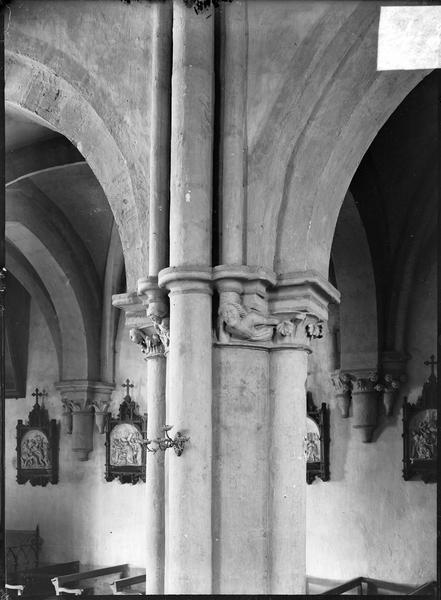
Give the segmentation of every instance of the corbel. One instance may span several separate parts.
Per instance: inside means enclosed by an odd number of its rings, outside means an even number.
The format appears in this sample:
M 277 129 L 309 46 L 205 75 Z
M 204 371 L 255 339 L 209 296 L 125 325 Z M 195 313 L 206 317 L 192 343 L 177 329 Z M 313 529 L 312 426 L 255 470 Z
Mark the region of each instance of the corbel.
M 158 288 L 156 276 L 138 280 L 138 288 L 136 292 L 114 295 L 112 301 L 114 306 L 125 312 L 125 325 L 129 332 L 130 341 L 138 345 L 145 360 L 152 358 L 167 356 L 169 346 L 169 330 L 168 303 L 166 297 L 166 291 Z
M 100 433 L 104 432 L 103 426 L 107 409 L 110 402 L 110 395 L 115 385 L 101 382 L 96 382 L 88 380 L 67 380 L 56 383 L 55 387 L 60 393 L 63 406 L 62 421 L 62 428 L 63 432 L 72 436 L 72 451 L 80 461 L 88 460 L 89 454 L 93 449 L 93 434 L 96 416 L 98 417 L 97 424 Z M 98 407 L 97 416 L 95 413 Z

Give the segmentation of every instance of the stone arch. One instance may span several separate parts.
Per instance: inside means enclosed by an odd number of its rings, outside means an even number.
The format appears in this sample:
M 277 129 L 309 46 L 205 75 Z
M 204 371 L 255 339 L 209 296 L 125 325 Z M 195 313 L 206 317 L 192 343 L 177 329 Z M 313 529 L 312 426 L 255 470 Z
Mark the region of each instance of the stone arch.
M 247 263 L 265 266 L 281 274 L 306 270 L 316 271 L 327 277 L 333 234 L 340 209 L 352 178 L 361 160 L 377 133 L 395 109 L 429 71 L 381 72 L 376 71 L 376 56 L 379 10 L 377 3 L 339 4 L 337 18 L 332 17 L 334 8 L 328 7 L 312 26 L 319 35 L 304 36 L 286 63 L 284 81 L 259 135 L 255 135 L 250 148 L 248 197 L 254 199 L 249 205 L 247 241 Z
M 103 309 L 101 331 L 101 380 L 107 382 L 113 382 L 115 374 L 115 347 L 118 325 L 118 320 L 119 312 L 112 304 L 112 296 L 121 292 L 120 288 L 122 277 L 124 270 L 124 259 L 122 253 L 121 246 L 118 234 L 114 225 L 112 229 L 107 257 L 103 290 Z
M 426 202 L 416 197 L 401 236 L 401 243 L 396 260 L 396 268 L 394 274 L 394 289 L 399 291 L 394 297 L 389 308 L 389 315 L 386 341 L 388 348 L 406 355 L 407 351 L 406 345 L 408 328 L 407 324 L 414 291 L 414 285 L 420 264 L 424 258 L 426 249 L 433 245 L 437 230 L 436 213 L 437 215 L 437 194 L 436 190 L 437 182 L 437 171 L 432 162 L 433 179 L 428 178 L 420 190 L 420 195 L 428 197 Z
M 16 108 L 22 110 L 32 119 L 36 119 L 46 126 L 59 132 L 74 144 L 84 157 L 103 189 L 115 218 L 121 240 L 126 265 L 128 286 L 136 287 L 136 282 L 140 273 L 147 272 L 147 250 L 142 240 L 146 238 L 144 225 L 146 208 L 137 203 L 127 162 L 110 132 L 91 104 L 73 85 L 45 65 L 17 52 L 5 51 L 5 100 Z
M 82 313 L 73 289 L 69 284 L 65 273 L 52 254 L 35 234 L 26 228 L 21 222 L 6 222 L 6 238 L 18 248 L 39 275 L 51 297 L 59 320 L 62 340 L 62 348 L 63 358 L 62 363 L 63 379 L 87 379 L 90 371 L 95 365 L 90 365 L 85 326 Z M 90 358 L 93 362 L 98 357 L 94 352 Z
M 50 201 L 41 195 L 30 199 L 24 181 L 20 181 L 18 190 L 11 186 L 7 187 L 6 221 L 6 238 L 17 247 L 40 277 L 52 300 L 59 321 L 62 343 L 61 375 L 63 379 L 77 379 L 81 378 L 98 379 L 100 362 L 99 343 L 101 299 L 99 295 L 99 285 L 97 276 L 86 250 L 68 222 Z
M 61 330 L 59 320 L 53 303 L 48 292 L 36 270 L 34 268 L 19 250 L 10 242 L 6 239 L 6 267 L 16 278 L 27 291 L 37 304 L 45 319 L 49 329 L 56 352 L 58 363 L 59 378 L 62 378 L 63 368 L 63 355 Z
M 349 371 L 365 369 L 373 370 L 377 368 L 379 348 L 376 289 L 374 271 L 367 236 L 352 194 L 348 191 L 340 211 L 335 230 L 331 253 L 337 286 L 341 295 L 340 312 L 340 367 L 342 371 Z

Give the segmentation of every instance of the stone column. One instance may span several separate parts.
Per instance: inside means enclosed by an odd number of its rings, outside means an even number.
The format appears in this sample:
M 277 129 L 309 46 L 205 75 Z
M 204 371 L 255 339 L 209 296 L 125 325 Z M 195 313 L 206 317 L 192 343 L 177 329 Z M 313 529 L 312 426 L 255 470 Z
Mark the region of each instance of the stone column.
M 221 15 L 221 76 L 222 80 L 220 104 L 221 110 L 221 141 L 222 175 L 221 189 L 222 199 L 222 238 L 221 259 L 224 264 L 242 265 L 244 258 L 244 223 L 246 216 L 245 159 L 246 137 L 246 122 L 247 42 L 247 2 L 236 2 L 224 5 Z
M 131 340 L 139 346 L 142 356 L 147 362 L 146 368 L 147 386 L 147 437 L 151 440 L 162 436 L 162 428 L 165 423 L 166 357 L 168 348 L 167 307 L 164 296 L 164 292 L 157 287 L 157 278 L 152 277 L 138 280 L 138 292 L 127 293 L 113 296 L 113 305 L 125 311 L 125 325 L 128 329 Z M 163 594 L 164 583 L 165 525 L 164 520 L 165 508 L 164 485 L 164 455 L 160 451 L 153 454 L 147 451 L 146 458 L 146 534 L 147 538 L 146 553 L 146 594 Z
M 188 270 L 178 271 L 172 268 L 163 270 L 160 274 L 160 282 L 170 290 L 170 343 L 168 366 L 167 423 L 174 426 L 172 434 L 178 431 L 191 438 L 181 457 L 176 456 L 172 450 L 168 452 L 168 509 L 166 520 L 165 594 L 210 594 L 212 585 L 211 566 L 212 538 L 211 534 L 212 400 L 211 273 L 211 269 Z
M 147 437 L 151 440 L 163 436 L 162 428 L 166 423 L 166 357 L 168 350 L 168 307 L 165 301 L 163 290 L 158 290 L 156 278 L 152 277 L 145 280 L 138 280 L 138 292 L 148 306 L 147 313 L 149 320 L 149 327 L 143 330 L 149 342 L 149 349 L 144 353 L 147 364 Z M 146 535 L 147 539 L 146 560 L 146 594 L 164 594 L 165 529 L 165 488 L 164 455 L 161 451 L 154 454 L 147 452 L 146 461 Z M 155 335 L 160 337 L 160 344 L 152 343 Z M 152 329 L 152 317 L 154 325 Z
M 269 400 L 270 404 L 270 462 L 269 506 L 270 516 L 269 555 L 270 589 L 272 594 L 305 594 L 306 557 L 306 468 L 303 449 L 303 443 L 306 432 L 306 396 L 305 385 L 307 373 L 307 352 L 305 348 L 285 347 L 281 346 L 271 349 L 269 370 L 270 386 Z
M 167 422 L 175 428 L 191 438 L 180 458 L 171 450 L 167 451 L 168 485 L 165 555 L 165 594 L 210 594 L 212 589 L 211 558 L 211 478 L 212 434 L 211 399 L 212 395 L 211 280 L 212 182 L 213 80 L 213 19 L 200 18 L 180 0 L 173 2 L 173 43 L 171 133 L 170 214 L 170 268 L 161 270 L 158 276 L 159 285 L 170 290 L 170 346 L 168 360 Z
M 259 268 L 221 265 L 213 268 L 213 278 L 219 294 L 219 311 L 217 331 L 218 341 L 215 345 L 213 377 L 214 398 L 213 403 L 213 537 L 213 593 L 226 594 L 268 594 L 268 476 L 269 470 L 268 451 L 269 445 L 268 358 L 276 320 L 267 315 L 266 288 L 276 282 L 275 274 Z M 253 329 L 254 319 L 259 321 L 258 327 Z
M 306 433 L 306 398 L 307 356 L 310 351 L 310 341 L 323 335 L 323 320 L 327 319 L 327 306 L 329 301 L 339 301 L 339 294 L 328 282 L 315 273 L 295 273 L 279 278 L 278 284 L 271 295 L 270 303 L 271 313 L 278 316 L 282 324 L 277 329 L 270 355 L 270 380 L 269 384 L 270 420 L 269 547 L 270 594 L 304 594 L 306 573 L 306 465 L 303 446 Z

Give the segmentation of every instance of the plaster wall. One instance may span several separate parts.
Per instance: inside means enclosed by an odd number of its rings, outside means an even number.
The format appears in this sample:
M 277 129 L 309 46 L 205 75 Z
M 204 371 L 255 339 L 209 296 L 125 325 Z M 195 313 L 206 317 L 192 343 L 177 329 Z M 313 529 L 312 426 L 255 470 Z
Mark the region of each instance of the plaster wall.
M 94 448 L 86 462 L 78 462 L 71 451 L 71 436 L 60 433 L 59 474 L 59 484 L 33 488 L 30 483 L 19 486 L 16 482 L 16 424 L 19 417 L 25 421 L 34 401 L 31 395 L 36 386 L 46 389 L 48 396 L 45 404 L 49 411 L 49 416 L 59 421 L 61 417 L 61 401 L 53 385 L 58 379 L 56 354 L 47 325 L 38 307 L 32 302 L 31 307 L 29 357 L 26 398 L 7 399 L 6 407 L 6 529 L 33 529 L 38 523 L 43 541 L 42 562 L 65 561 L 79 559 L 82 565 L 106 566 L 126 562 L 133 568 L 144 568 L 146 543 L 144 522 L 145 484 L 123 485 L 118 481 L 106 482 L 104 478 L 105 466 L 105 436 L 94 431 Z M 135 384 L 131 397 L 140 405 L 140 412 L 146 412 L 145 391 L 145 362 L 140 358 L 138 348 L 129 342 L 127 333 L 120 325 L 116 347 L 116 389 L 112 395 L 111 411 L 115 414 L 124 394 L 120 385 L 127 377 Z
M 436 485 L 415 481 L 405 482 L 402 477 L 402 397 L 407 396 L 415 402 L 430 371 L 423 363 L 436 349 L 436 263 L 434 248 L 431 255 L 425 254 L 426 267 L 418 272 L 414 282 L 412 306 L 407 323 L 407 348 L 411 356 L 407 366 L 408 381 L 400 391 L 392 417 L 385 417 L 382 407 L 372 443 L 361 443 L 352 426 L 352 418 L 342 419 L 338 410 L 328 373 L 335 363 L 335 351 L 332 347 L 332 333 L 323 341 L 314 342 L 314 352 L 310 359 L 308 385 L 316 404 L 327 402 L 330 408 L 330 481 L 325 483 L 317 479 L 307 489 L 307 575 L 315 577 L 336 580 L 348 580 L 357 576 L 365 576 L 393 582 L 416 585 L 436 579 Z

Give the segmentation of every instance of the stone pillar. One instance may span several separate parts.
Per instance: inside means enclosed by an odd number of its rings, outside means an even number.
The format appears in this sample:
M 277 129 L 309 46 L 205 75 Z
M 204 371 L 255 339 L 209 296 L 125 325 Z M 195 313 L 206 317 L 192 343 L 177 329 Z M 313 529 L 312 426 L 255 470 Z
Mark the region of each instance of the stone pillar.
M 303 450 L 303 441 L 306 430 L 306 399 L 305 384 L 307 373 L 307 355 L 306 351 L 289 348 L 274 348 L 270 354 L 270 480 L 269 492 L 270 528 L 269 546 L 271 594 L 305 594 L 306 556 L 306 493 L 305 462 Z
M 268 420 L 268 356 L 276 320 L 267 317 L 266 288 L 277 281 L 274 273 L 248 266 L 220 265 L 213 268 L 213 277 L 219 296 L 219 310 L 214 358 L 213 447 L 214 451 L 213 496 L 213 541 L 214 593 L 225 594 L 268 594 L 268 461 L 267 457 L 269 441 Z M 254 317 L 262 322 L 261 332 L 253 331 L 251 324 Z M 248 318 L 250 326 L 245 326 Z
M 159 290 L 157 286 L 157 278 L 153 277 L 138 281 L 138 293 L 147 305 L 147 316 L 149 320 L 149 327 L 143 329 L 150 344 L 146 353 L 141 345 L 147 364 L 147 437 L 151 440 L 163 436 L 162 429 L 166 422 L 166 359 L 169 345 L 168 332 L 168 307 L 165 301 L 163 290 Z M 165 530 L 165 473 L 164 468 L 165 458 L 164 453 L 157 451 L 155 455 L 147 451 L 146 472 L 146 530 L 147 542 L 146 571 L 148 575 L 146 581 L 146 594 L 164 594 Z
M 323 332 L 321 320 L 327 318 L 327 303 L 338 298 L 338 292 L 318 274 L 301 273 L 277 278 L 275 274 L 256 267 L 246 266 L 222 265 L 213 268 L 213 278 L 219 294 L 219 311 L 214 376 L 214 471 L 213 475 L 214 593 L 296 594 L 305 592 L 305 538 L 306 464 L 304 456 L 304 439 L 306 432 L 306 397 L 307 355 L 311 352 L 310 343 L 312 339 L 321 337 Z
M 236 2 L 224 5 L 221 15 L 221 71 L 222 85 L 220 89 L 222 178 L 221 186 L 222 202 L 222 237 L 221 260 L 224 264 L 242 265 L 244 258 L 244 223 L 246 216 L 245 159 L 246 137 L 246 122 L 247 42 L 247 2 Z
M 164 502 L 164 455 L 161 451 L 155 454 L 147 453 L 146 476 L 146 535 L 147 539 L 146 560 L 146 594 L 163 594 L 164 584 L 165 529 L 164 518 L 165 507 Z M 165 416 L 165 397 L 166 359 L 163 352 L 147 357 L 147 404 L 148 410 L 147 437 L 151 440 L 161 436 L 162 428 L 166 421 Z
M 211 402 L 212 392 L 211 285 L 212 181 L 212 168 L 214 19 L 200 18 L 180 0 L 173 2 L 173 39 L 171 135 L 170 212 L 170 267 L 158 273 L 159 286 L 170 290 L 170 346 L 168 358 L 167 422 L 175 428 L 191 438 L 180 458 L 172 451 L 167 452 L 166 466 L 168 473 L 165 556 L 165 594 L 210 594 L 212 589 L 211 556 L 211 478 L 212 432 Z
M 157 287 L 157 278 L 152 277 L 138 280 L 138 292 L 113 296 L 113 304 L 125 312 L 125 324 L 128 329 L 131 340 L 140 347 L 142 357 L 146 360 L 147 394 L 147 437 L 151 440 L 163 435 L 162 428 L 165 423 L 166 359 L 168 348 L 168 309 L 164 296 L 164 291 Z M 146 594 L 163 594 L 164 586 L 165 524 L 164 521 L 165 507 L 164 486 L 165 482 L 164 469 L 164 454 L 160 452 L 152 453 L 147 451 L 146 458 L 146 534 L 147 538 L 146 563 Z
M 168 366 L 167 423 L 174 426 L 173 433 L 179 431 L 190 438 L 182 456 L 178 457 L 171 450 L 168 454 L 168 510 L 166 521 L 165 594 L 210 594 L 212 585 L 211 566 L 212 539 L 211 532 L 212 413 L 211 270 L 178 271 L 172 268 L 161 271 L 159 281 L 170 290 L 170 343 Z
M 327 319 L 327 306 L 329 301 L 339 301 L 339 294 L 328 282 L 315 273 L 294 273 L 280 278 L 270 297 L 269 305 L 272 314 L 278 317 L 281 323 L 277 328 L 270 353 L 270 375 L 269 388 L 270 416 L 269 535 L 269 574 L 271 594 L 304 594 L 306 573 L 306 464 L 303 445 L 306 433 L 306 397 L 307 357 L 310 350 L 310 340 L 323 337 L 323 320 Z

